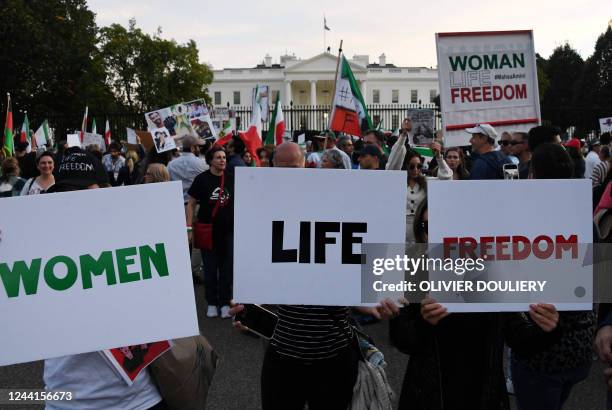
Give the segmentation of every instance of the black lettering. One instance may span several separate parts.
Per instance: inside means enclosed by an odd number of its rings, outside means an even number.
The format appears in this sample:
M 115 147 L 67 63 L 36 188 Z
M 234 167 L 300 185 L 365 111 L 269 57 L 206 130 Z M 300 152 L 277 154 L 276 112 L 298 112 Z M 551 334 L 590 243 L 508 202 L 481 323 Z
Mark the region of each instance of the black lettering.
M 300 234 L 299 257 L 299 263 L 310 263 L 311 243 L 310 222 L 300 222 Z
M 353 244 L 357 243 L 361 244 L 363 240 L 362 236 L 355 237 L 354 233 L 367 233 L 367 223 L 356 223 L 344 222 L 342 225 L 342 264 L 361 264 L 361 253 L 355 254 L 353 252 Z
M 336 244 L 336 239 L 332 237 L 327 237 L 327 233 L 334 232 L 340 232 L 340 222 L 315 222 L 315 263 L 326 263 L 325 252 L 325 248 L 326 244 Z
M 284 221 L 272 221 L 272 263 L 293 262 L 297 262 L 297 249 L 283 249 Z

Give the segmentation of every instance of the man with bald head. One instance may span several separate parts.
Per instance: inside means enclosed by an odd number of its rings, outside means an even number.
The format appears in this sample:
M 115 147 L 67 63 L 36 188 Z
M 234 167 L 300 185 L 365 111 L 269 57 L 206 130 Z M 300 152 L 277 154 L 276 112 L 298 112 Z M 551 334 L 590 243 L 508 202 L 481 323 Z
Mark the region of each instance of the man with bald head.
M 300 146 L 293 142 L 285 142 L 276 147 L 274 155 L 273 160 L 274 167 L 283 168 L 305 168 L 305 159 L 304 154 Z

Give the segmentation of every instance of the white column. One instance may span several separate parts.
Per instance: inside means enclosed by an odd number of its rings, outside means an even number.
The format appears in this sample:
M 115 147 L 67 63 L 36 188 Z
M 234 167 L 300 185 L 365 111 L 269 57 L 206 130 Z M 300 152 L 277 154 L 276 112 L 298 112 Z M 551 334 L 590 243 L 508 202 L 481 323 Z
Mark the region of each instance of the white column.
M 313 106 L 317 105 L 317 97 L 316 84 L 316 80 L 310 80 L 311 102 L 310 104 Z
M 367 92 L 367 87 L 366 80 L 362 80 L 360 85 L 361 91 L 362 96 L 366 104 L 368 103 Z
M 291 86 L 291 81 L 289 80 L 285 80 L 285 99 L 283 102 L 285 105 L 289 105 L 292 99 Z

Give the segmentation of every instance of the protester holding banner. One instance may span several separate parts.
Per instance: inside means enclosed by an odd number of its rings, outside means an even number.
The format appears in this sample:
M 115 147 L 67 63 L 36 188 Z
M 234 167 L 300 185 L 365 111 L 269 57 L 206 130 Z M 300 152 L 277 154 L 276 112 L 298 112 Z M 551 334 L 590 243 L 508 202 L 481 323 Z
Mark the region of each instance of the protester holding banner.
M 523 341 L 522 351 L 514 345 L 511 361 L 513 384 L 519 410 L 562 408 L 574 385 L 583 380 L 588 376 L 592 361 L 592 351 L 595 329 L 595 311 L 565 311 L 558 314 L 561 333 L 560 339 L 541 351 L 525 351 L 533 341 L 527 340 Z M 533 154 L 532 165 L 534 179 L 572 179 L 573 171 L 572 161 L 566 151 L 559 144 L 545 143 L 539 145 Z
M 34 195 L 43 193 L 51 187 L 55 182 L 55 178 L 53 174 L 54 166 L 54 158 L 52 153 L 47 151 L 41 154 L 36 160 L 37 168 L 41 174 L 37 177 L 31 178 L 26 182 L 20 195 Z
M 18 161 L 12 157 L 2 160 L 0 180 L 0 198 L 3 197 L 19 196 L 25 184 L 25 179 L 19 177 L 20 171 Z
M 470 180 L 496 179 L 504 179 L 503 165 L 513 163 L 503 152 L 494 149 L 497 138 L 497 133 L 493 127 L 489 124 L 477 124 L 473 127 L 464 130 L 472 135 L 470 142 L 472 146 L 472 152 L 476 157 L 470 171 Z
M 204 268 L 204 275 L 205 295 L 208 306 L 207 317 L 219 317 L 219 307 L 222 318 L 229 318 L 230 301 L 232 296 L 233 272 L 233 222 L 234 180 L 227 170 L 226 154 L 224 148 L 219 146 L 214 146 L 206 153 L 206 160 L 211 168 L 196 177 L 188 192 L 187 223 L 190 239 L 193 235 L 193 243 L 195 247 L 201 249 Z M 198 224 L 194 224 L 195 209 L 198 202 L 200 206 L 197 217 Z M 211 233 L 209 229 L 204 230 L 205 225 L 212 229 Z

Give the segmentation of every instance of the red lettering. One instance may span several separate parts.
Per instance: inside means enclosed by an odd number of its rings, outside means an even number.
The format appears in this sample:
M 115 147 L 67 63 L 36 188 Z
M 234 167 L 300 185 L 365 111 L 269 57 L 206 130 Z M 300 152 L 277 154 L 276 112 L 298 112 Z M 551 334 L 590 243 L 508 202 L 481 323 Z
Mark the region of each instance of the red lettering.
M 526 84 L 516 84 L 515 87 L 516 98 L 519 99 L 526 99 L 527 97 L 527 95 Z
M 459 96 L 459 88 L 452 88 L 451 91 L 451 103 L 454 104 L 457 97 L 458 98 Z
M 566 250 L 571 250 L 572 259 L 578 259 L 578 250 L 577 235 L 571 235 L 566 239 L 561 235 L 556 235 L 555 240 L 556 245 L 555 250 L 555 259 L 562 259 L 562 252 Z
M 491 87 L 489 86 L 484 86 L 486 87 L 482 87 L 483 92 L 483 96 L 482 100 L 485 101 L 491 101 Z
M 504 254 L 504 249 L 508 249 L 510 238 L 509 236 L 499 236 L 501 237 L 496 237 L 496 260 L 510 260 L 512 255 L 508 254 Z
M 530 255 L 531 251 L 531 244 L 528 238 L 524 236 L 512 236 L 512 240 L 513 260 L 521 260 L 525 259 Z M 518 248 L 521 243 L 523 246 L 522 250 Z
M 472 94 L 473 102 L 480 102 L 482 101 L 481 96 L 481 91 L 482 91 L 481 87 L 473 87 L 472 90 Z
M 481 258 L 487 260 L 493 260 L 493 255 L 491 255 L 487 253 L 491 248 L 491 244 L 495 242 L 495 237 L 489 237 L 481 237 L 480 240 L 480 244 L 481 250 L 480 255 L 481 253 Z
M 450 258 L 451 250 L 455 250 L 453 245 L 458 243 L 458 238 L 456 237 L 450 237 L 448 238 L 444 238 L 443 240 L 444 254 L 444 258 Z
M 533 243 L 533 247 L 532 251 L 535 256 L 540 259 L 548 259 L 552 254 L 554 250 L 554 244 L 553 240 L 549 237 L 544 235 L 540 235 L 534 239 Z M 547 247 L 543 251 L 539 245 L 542 241 L 546 243 Z
M 504 87 L 504 95 L 506 99 L 510 100 L 514 99 L 514 88 L 510 85 L 508 85 Z
M 476 259 L 476 255 L 477 243 L 476 239 L 471 237 L 464 237 L 459 239 L 459 246 L 460 258 L 466 258 L 466 255 L 473 259 Z
M 470 95 L 470 89 L 468 88 L 462 88 L 461 91 L 461 98 L 462 102 L 465 102 L 466 99 L 468 102 L 472 102 Z
M 493 86 L 493 100 L 496 101 L 501 100 L 503 96 L 503 91 L 501 87 L 499 86 Z

